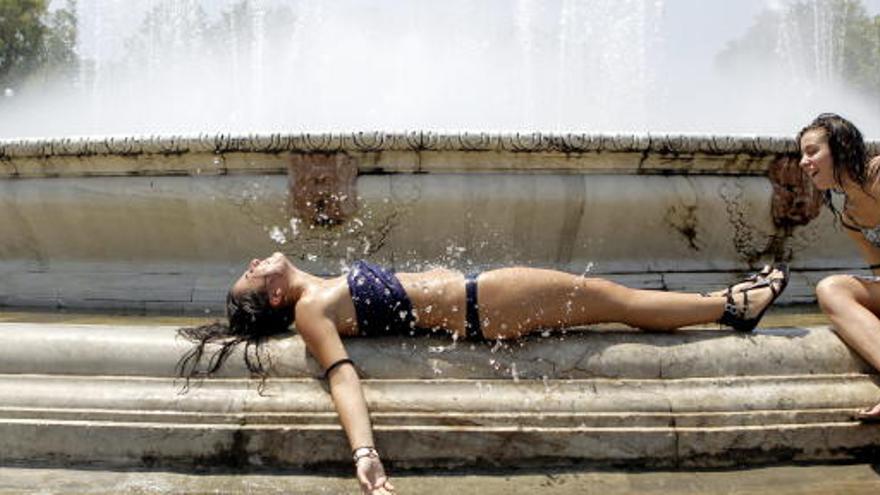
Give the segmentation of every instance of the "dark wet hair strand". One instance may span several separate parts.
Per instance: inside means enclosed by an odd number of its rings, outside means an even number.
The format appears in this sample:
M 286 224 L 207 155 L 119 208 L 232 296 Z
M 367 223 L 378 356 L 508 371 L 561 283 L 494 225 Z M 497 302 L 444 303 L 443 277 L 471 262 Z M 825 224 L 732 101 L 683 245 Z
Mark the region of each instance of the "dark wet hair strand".
M 211 376 L 219 370 L 231 354 L 240 344 L 244 343 L 243 358 L 245 365 L 252 375 L 261 377 L 259 392 L 263 389 L 267 375 L 267 364 L 271 367 L 271 357 L 261 351 L 262 346 L 269 337 L 288 331 L 293 319 L 293 313 L 290 307 L 272 308 L 269 304 L 268 297 L 265 293 L 251 292 L 235 297 L 230 291 L 226 299 L 226 310 L 228 323 L 218 321 L 195 327 L 180 328 L 178 334 L 196 345 L 181 357 L 176 366 L 177 375 L 185 379 L 183 391 L 188 390 L 191 378 Z M 210 345 L 218 345 L 218 349 L 206 357 L 206 348 Z

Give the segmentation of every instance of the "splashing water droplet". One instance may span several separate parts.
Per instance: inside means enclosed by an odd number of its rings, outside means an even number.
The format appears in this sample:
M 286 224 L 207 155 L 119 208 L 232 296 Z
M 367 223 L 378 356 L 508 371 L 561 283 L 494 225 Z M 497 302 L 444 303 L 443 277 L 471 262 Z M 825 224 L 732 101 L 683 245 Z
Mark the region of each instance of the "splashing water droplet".
M 586 278 L 587 274 L 591 272 L 594 266 L 594 262 L 590 261 L 586 266 L 583 272 L 582 271 L 582 276 Z
M 269 237 L 275 242 L 279 244 L 286 244 L 287 240 L 282 229 L 277 226 L 272 226 L 269 233 Z

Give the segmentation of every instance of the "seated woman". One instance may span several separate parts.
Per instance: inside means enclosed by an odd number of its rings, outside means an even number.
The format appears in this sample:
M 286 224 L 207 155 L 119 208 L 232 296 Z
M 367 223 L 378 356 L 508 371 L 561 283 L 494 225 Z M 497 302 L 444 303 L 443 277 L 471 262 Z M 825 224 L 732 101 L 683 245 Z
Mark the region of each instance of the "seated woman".
M 861 253 L 865 262 L 873 272 L 874 276 L 839 274 L 829 276 L 819 282 L 816 288 L 817 298 L 821 308 L 829 317 L 838 335 L 874 368 L 880 370 L 880 156 L 869 157 L 862 134 L 852 122 L 836 114 L 826 113 L 818 116 L 798 134 L 797 139 L 801 152 L 800 167 L 811 179 L 815 187 L 825 193 L 825 202 Z M 856 412 L 856 417 L 864 421 L 880 421 L 880 403 Z M 832 201 L 832 191 L 842 196 L 843 204 L 839 209 Z
M 470 276 L 452 270 L 440 268 L 420 273 L 394 273 L 364 261 L 355 262 L 347 275 L 326 279 L 299 270 L 280 252 L 267 258 L 252 260 L 244 273 L 233 285 L 227 297 L 228 326 L 220 323 L 181 330 L 198 345 L 181 360 L 181 374 L 192 377 L 207 343 L 216 342 L 224 344 L 208 365 L 207 374 L 218 370 L 230 346 L 245 341 L 253 343 L 271 334 L 285 332 L 293 322 L 308 348 L 326 372 L 332 398 L 353 453 L 358 478 L 364 493 L 393 493 L 374 445 L 371 423 L 357 374 L 339 337 L 409 333 L 414 328 L 443 328 L 458 338 L 475 340 L 515 338 L 538 330 L 559 329 L 605 322 L 619 322 L 647 330 L 669 330 L 688 325 L 717 321 L 742 331 L 751 331 L 788 283 L 787 269 L 769 267 L 726 290 L 708 294 L 691 294 L 631 289 L 603 279 L 580 276 L 552 270 L 520 267 L 493 270 Z M 252 372 L 263 373 L 259 362 L 247 361 Z

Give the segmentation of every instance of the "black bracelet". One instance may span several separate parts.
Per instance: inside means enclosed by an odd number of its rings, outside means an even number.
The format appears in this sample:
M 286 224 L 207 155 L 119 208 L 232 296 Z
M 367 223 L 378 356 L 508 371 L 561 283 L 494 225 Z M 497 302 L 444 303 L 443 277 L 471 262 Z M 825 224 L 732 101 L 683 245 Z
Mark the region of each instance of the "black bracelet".
M 324 374 L 324 378 L 329 380 L 329 375 L 331 371 L 340 366 L 344 364 L 349 364 L 355 366 L 352 360 L 348 358 L 343 358 L 338 360 L 329 366 L 326 370 Z

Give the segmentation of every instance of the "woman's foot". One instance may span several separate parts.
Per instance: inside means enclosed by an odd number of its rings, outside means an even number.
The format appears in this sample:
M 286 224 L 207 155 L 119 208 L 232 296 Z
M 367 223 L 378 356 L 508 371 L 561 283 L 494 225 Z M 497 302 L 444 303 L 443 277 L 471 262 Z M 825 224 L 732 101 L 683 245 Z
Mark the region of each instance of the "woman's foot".
M 878 404 L 872 407 L 859 410 L 854 417 L 861 422 L 880 422 L 880 402 Z
M 781 265 L 766 271 L 768 267 L 758 274 L 751 276 L 745 280 L 730 287 L 721 293 L 726 300 L 723 313 L 718 322 L 727 325 L 738 331 L 747 332 L 751 331 L 756 327 L 767 310 L 787 286 L 789 275 L 787 265 Z

